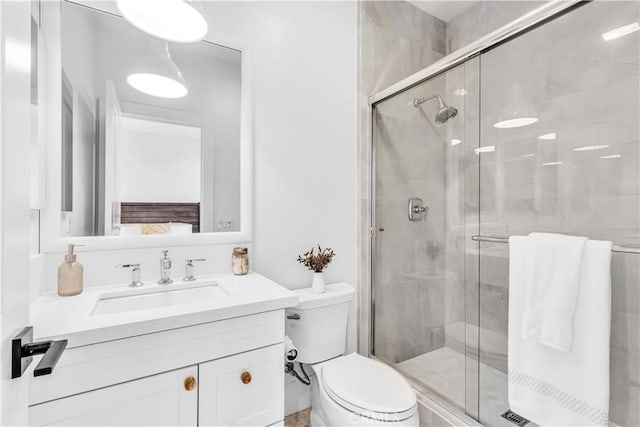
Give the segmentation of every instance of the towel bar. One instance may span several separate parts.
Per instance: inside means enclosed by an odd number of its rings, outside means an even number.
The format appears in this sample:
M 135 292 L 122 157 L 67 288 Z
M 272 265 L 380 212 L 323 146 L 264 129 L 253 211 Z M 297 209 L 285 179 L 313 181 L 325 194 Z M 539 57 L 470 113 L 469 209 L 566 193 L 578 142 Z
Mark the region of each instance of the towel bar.
M 504 243 L 508 243 L 508 238 L 501 237 L 474 235 L 470 238 L 474 241 L 483 242 Z M 640 248 L 629 247 L 614 245 L 612 247 L 612 252 L 625 253 L 640 254 Z

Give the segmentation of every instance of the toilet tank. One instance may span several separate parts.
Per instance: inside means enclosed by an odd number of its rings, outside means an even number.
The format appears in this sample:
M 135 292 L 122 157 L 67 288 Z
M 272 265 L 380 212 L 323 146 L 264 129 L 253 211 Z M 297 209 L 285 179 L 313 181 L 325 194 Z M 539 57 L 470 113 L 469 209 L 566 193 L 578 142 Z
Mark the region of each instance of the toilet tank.
M 344 354 L 346 347 L 347 323 L 350 305 L 354 295 L 354 288 L 346 283 L 337 283 L 326 286 L 326 293 L 316 294 L 309 288 L 296 291 L 299 295 L 299 305 L 286 309 L 286 333 L 298 350 L 298 362 L 312 364 L 327 360 Z

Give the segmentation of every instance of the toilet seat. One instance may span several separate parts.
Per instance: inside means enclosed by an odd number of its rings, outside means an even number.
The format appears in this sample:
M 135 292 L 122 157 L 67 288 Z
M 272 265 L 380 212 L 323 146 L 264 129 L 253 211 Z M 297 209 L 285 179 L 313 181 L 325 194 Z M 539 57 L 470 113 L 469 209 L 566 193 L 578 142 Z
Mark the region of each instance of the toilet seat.
M 417 407 L 415 394 L 404 378 L 397 372 L 390 367 L 380 362 L 353 353 L 329 361 L 322 364 L 320 381 L 328 396 L 336 403 L 351 412 L 367 418 L 390 422 L 402 421 L 411 417 L 416 413 Z

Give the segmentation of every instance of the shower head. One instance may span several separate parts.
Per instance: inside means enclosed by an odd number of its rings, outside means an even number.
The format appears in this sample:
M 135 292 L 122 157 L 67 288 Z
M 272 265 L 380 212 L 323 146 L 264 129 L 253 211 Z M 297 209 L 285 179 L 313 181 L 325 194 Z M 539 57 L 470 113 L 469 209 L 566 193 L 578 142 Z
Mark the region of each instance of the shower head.
M 456 108 L 447 105 L 442 99 L 439 95 L 436 94 L 431 96 L 423 98 L 418 98 L 414 99 L 413 103 L 414 107 L 417 107 L 423 103 L 431 99 L 437 99 L 438 103 L 438 110 L 435 117 L 435 121 L 441 125 L 457 115 L 458 111 Z
M 436 122 L 441 124 L 446 122 L 457 115 L 458 111 L 455 107 L 447 106 L 446 104 L 441 107 L 437 113 L 435 118 Z

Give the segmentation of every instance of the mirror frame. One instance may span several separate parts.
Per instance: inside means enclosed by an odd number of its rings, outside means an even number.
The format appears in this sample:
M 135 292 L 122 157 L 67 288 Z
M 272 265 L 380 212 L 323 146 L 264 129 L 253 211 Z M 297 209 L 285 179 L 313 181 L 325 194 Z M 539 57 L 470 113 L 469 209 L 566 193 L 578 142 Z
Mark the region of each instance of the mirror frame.
M 251 58 L 245 43 L 240 40 L 223 40 L 214 42 L 206 38 L 202 41 L 231 48 L 241 52 L 240 185 L 240 231 L 195 233 L 187 235 L 106 236 L 61 236 L 60 230 L 61 220 L 60 202 L 61 198 L 61 117 L 62 69 L 61 46 L 61 8 L 64 1 L 105 13 L 121 16 L 113 2 L 82 0 L 57 0 L 41 2 L 42 15 L 47 17 L 46 24 L 41 27 L 46 44 L 45 59 L 42 70 L 46 73 L 43 90 L 44 94 L 46 137 L 46 207 L 40 211 L 40 253 L 56 253 L 65 252 L 67 244 L 72 243 L 86 246 L 81 250 L 89 251 L 160 247 L 166 247 L 239 243 L 248 243 L 252 241 L 253 233 L 253 156 Z

